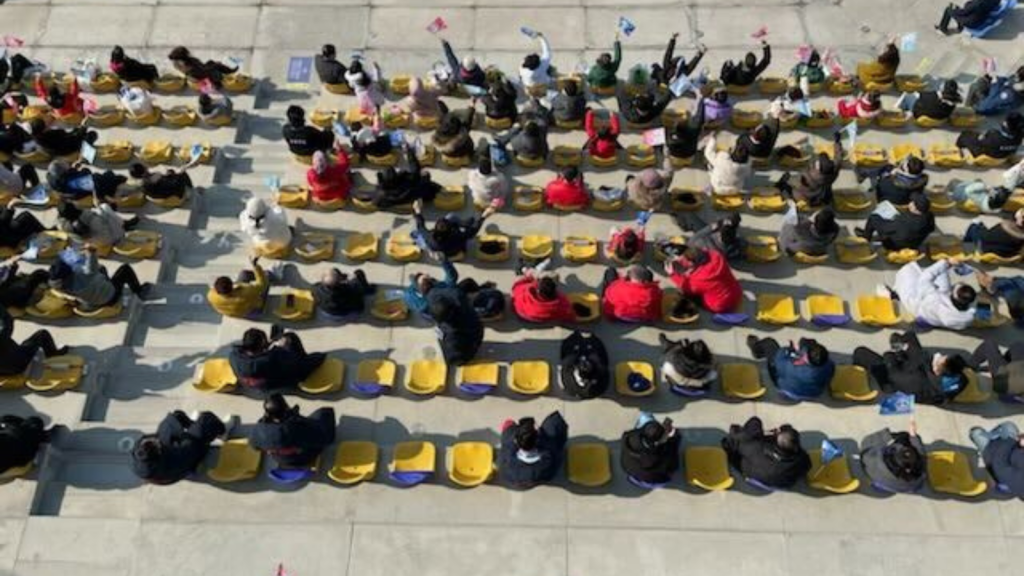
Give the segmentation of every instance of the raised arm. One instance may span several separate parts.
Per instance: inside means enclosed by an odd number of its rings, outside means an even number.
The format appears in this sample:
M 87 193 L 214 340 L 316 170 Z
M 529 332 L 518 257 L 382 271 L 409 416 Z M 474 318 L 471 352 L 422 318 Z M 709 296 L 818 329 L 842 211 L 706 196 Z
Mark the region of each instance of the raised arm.
M 613 47 L 613 60 L 611 64 L 611 68 L 613 72 L 617 72 L 621 64 L 622 55 L 621 44 L 620 40 L 615 40 Z
M 662 67 L 665 71 L 667 75 L 672 64 L 678 34 L 673 33 L 666 47 L 662 62 Z
M 541 46 L 541 53 L 540 58 L 542 67 L 550 66 L 552 55 L 550 45 L 546 37 L 542 33 L 538 36 Z
M 771 49 L 769 44 L 765 42 L 762 49 L 763 53 L 760 61 L 755 68 L 755 74 L 761 74 L 770 65 L 771 59 Z

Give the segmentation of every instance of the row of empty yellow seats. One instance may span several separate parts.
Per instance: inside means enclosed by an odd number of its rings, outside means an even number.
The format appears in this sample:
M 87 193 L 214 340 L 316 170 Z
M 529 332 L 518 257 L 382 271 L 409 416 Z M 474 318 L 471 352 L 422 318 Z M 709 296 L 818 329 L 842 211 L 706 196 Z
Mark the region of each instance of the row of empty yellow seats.
M 720 364 L 718 368 L 722 393 L 725 397 L 740 400 L 754 400 L 765 396 L 767 388 L 762 381 L 759 364 L 737 362 Z M 509 391 L 525 396 L 544 395 L 550 390 L 552 383 L 551 366 L 544 360 L 521 360 L 507 364 L 505 383 Z M 389 359 L 364 359 L 358 363 L 351 387 L 356 393 L 373 396 L 389 393 L 395 388 L 399 367 Z M 658 389 L 655 367 L 650 362 L 635 360 L 617 363 L 614 368 L 614 388 L 623 397 L 644 397 L 653 395 Z M 404 387 L 410 394 L 430 396 L 444 393 L 448 386 L 450 368 L 441 360 L 422 359 L 411 362 L 405 374 Z M 499 391 L 503 366 L 497 361 L 478 360 L 456 369 L 455 386 L 466 394 L 481 396 Z M 855 402 L 870 402 L 880 393 L 871 387 L 868 375 L 862 367 L 851 365 L 839 365 L 830 387 L 830 396 L 836 400 Z M 233 392 L 238 385 L 227 358 L 210 358 L 197 367 L 193 387 L 198 391 L 212 393 Z M 308 394 L 333 394 L 343 391 L 345 380 L 345 364 L 340 360 L 330 357 L 299 389 Z M 991 393 L 983 388 L 976 374 L 970 372 L 968 385 L 955 401 L 966 404 L 983 403 L 991 397 Z M 631 374 L 640 374 L 653 384 L 639 393 L 628 386 Z
M 929 258 L 934 261 L 951 258 L 957 258 L 995 266 L 1018 264 L 1024 257 L 1020 254 L 1005 256 L 988 252 L 968 252 L 960 237 L 938 234 L 929 238 L 921 249 L 877 250 L 868 242 L 861 237 L 849 236 L 837 239 L 834 245 L 835 258 L 838 263 L 850 265 L 868 265 L 882 256 L 883 261 L 893 265 L 899 266 Z M 770 263 L 780 260 L 783 254 L 776 237 L 764 235 L 746 236 L 745 260 L 755 263 Z M 818 265 L 828 263 L 832 257 L 829 253 L 821 255 L 798 252 L 790 257 L 796 263 L 806 265 Z
M 200 124 L 210 127 L 218 127 L 230 125 L 234 117 L 225 115 L 212 117 L 204 120 L 200 118 L 196 108 L 188 105 L 179 105 L 167 108 L 154 105 L 147 114 L 133 114 L 119 106 L 111 104 L 100 106 L 86 114 L 78 113 L 61 115 L 54 112 L 47 104 L 32 104 L 23 108 L 16 119 L 21 122 L 30 122 L 38 118 L 48 123 L 55 122 L 71 127 L 78 127 L 86 117 L 90 126 L 101 128 L 118 126 L 125 123 L 140 127 L 149 127 L 162 123 L 167 126 L 177 128 L 194 126 Z M 7 119 L 14 119 L 12 113 L 5 114 Z
M 967 454 L 953 449 L 927 452 L 927 476 L 932 489 L 940 493 L 969 497 L 981 495 L 988 489 L 989 481 L 975 477 Z M 464 441 L 455 443 L 446 450 L 444 468 L 450 482 L 465 488 L 480 486 L 497 476 L 494 446 L 486 442 Z M 724 450 L 717 446 L 687 446 L 682 455 L 683 478 L 687 485 L 704 491 L 725 491 L 736 485 Z M 566 478 L 571 483 L 584 488 L 598 488 L 612 482 L 612 452 L 605 442 L 569 442 L 566 451 Z M 381 449 L 375 442 L 353 440 L 340 442 L 334 452 L 333 462 L 326 475 L 340 485 L 352 485 L 376 479 Z M 433 442 L 414 440 L 394 445 L 387 469 L 390 479 L 404 486 L 432 480 L 437 469 L 437 448 Z M 255 478 L 262 466 L 262 453 L 251 447 L 245 439 L 228 440 L 219 450 L 215 465 L 206 472 L 211 480 L 222 483 L 239 482 Z M 805 479 L 811 489 L 834 494 L 846 494 L 858 491 L 862 483 L 851 470 L 848 456 L 844 454 L 828 462 L 823 462 L 821 450 L 809 450 L 812 466 Z

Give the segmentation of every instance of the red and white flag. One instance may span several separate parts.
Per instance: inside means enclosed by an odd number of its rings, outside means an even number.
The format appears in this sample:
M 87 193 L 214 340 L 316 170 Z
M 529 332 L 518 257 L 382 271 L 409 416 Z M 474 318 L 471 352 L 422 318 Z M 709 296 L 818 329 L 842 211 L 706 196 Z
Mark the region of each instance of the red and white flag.
M 765 38 L 768 34 L 768 29 L 767 25 L 763 25 L 750 35 L 754 39 L 759 40 Z
M 433 34 L 437 34 L 439 32 L 448 28 L 446 21 L 442 17 L 438 16 L 427 26 L 427 31 Z
M 8 47 L 12 47 L 16 48 L 24 45 L 24 41 L 17 37 L 9 35 L 5 35 L 3 38 L 3 42 L 4 46 Z

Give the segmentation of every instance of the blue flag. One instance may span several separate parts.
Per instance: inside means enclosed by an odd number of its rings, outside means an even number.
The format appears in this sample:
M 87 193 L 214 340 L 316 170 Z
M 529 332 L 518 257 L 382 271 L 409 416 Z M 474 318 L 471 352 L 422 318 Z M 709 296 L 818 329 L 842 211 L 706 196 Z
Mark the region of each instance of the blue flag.
M 522 34 L 532 39 L 537 37 L 537 32 L 533 29 L 527 26 L 521 26 L 520 31 Z
M 404 133 L 400 130 L 395 130 L 389 133 L 389 141 L 393 147 L 399 147 L 404 141 Z
M 914 395 L 906 394 L 901 392 L 897 392 L 882 399 L 879 410 L 879 415 L 897 415 L 912 414 L 914 411 L 915 399 Z
M 638 226 L 645 226 L 651 218 L 652 211 L 642 211 L 637 214 L 636 222 Z
M 837 459 L 842 457 L 844 453 L 841 448 L 828 439 L 826 438 L 822 440 L 821 447 L 821 462 L 823 466 Z
M 275 191 L 279 190 L 281 182 L 280 177 L 276 175 L 269 175 L 265 176 L 263 182 L 271 191 Z
M 347 126 L 343 123 L 338 121 L 335 121 L 332 126 L 332 129 L 335 135 L 340 138 L 349 138 L 351 135 L 351 133 Z
M 627 37 L 631 36 L 636 29 L 636 25 L 630 20 L 624 16 L 620 16 L 618 22 L 618 27 L 621 32 Z

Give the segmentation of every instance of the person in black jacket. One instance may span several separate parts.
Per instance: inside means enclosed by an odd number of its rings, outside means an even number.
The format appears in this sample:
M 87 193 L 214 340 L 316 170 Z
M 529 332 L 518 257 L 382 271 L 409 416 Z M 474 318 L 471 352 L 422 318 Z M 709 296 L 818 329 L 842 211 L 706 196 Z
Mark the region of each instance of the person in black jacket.
M 435 322 L 441 350 L 445 363 L 451 366 L 461 366 L 473 360 L 483 342 L 484 328 L 479 315 L 464 292 L 456 287 L 450 290 L 436 289 L 429 291 L 426 298 L 429 315 Z
M 24 79 L 26 73 L 38 66 L 35 62 L 21 54 L 14 54 L 0 59 L 0 93 L 5 93 L 12 90 L 17 91 Z M 11 49 L 6 50 L 9 53 Z
M 213 441 L 219 437 L 226 437 L 228 429 L 224 422 L 210 412 L 201 412 L 195 421 L 179 409 L 167 415 L 160 424 L 155 434 L 147 434 L 137 440 L 132 451 L 132 469 L 139 478 L 153 484 L 162 485 L 173 484 L 193 474 L 204 460 Z
M 964 242 L 976 244 L 977 252 L 982 253 L 993 253 L 1005 258 L 1013 257 L 1021 254 L 1024 249 L 1024 209 L 1020 209 L 1015 212 L 1012 219 L 1003 219 L 989 227 L 980 222 L 970 224 L 964 235 Z
M 478 283 L 472 278 L 464 278 L 457 283 L 458 290 L 466 295 L 470 300 L 474 309 L 478 314 L 483 322 L 500 320 L 503 316 L 506 302 L 505 294 L 498 289 L 495 282 L 489 281 Z
M 16 261 L 7 265 L 0 265 L 0 307 L 24 309 L 37 300 L 37 290 L 49 282 L 49 271 L 42 269 L 37 269 L 28 274 L 18 273 L 18 263 Z
M 413 204 L 416 232 L 427 249 L 448 258 L 453 258 L 466 252 L 468 243 L 474 239 L 486 220 L 497 211 L 497 205 L 491 204 L 479 215 L 474 215 L 465 220 L 456 213 L 449 213 L 435 222 L 433 229 L 428 229 L 422 213 L 422 200 L 418 200 Z
M 489 82 L 487 94 L 482 97 L 481 101 L 485 108 L 485 113 L 487 117 L 495 120 L 510 119 L 515 123 L 518 113 L 516 104 L 517 94 L 515 86 L 505 78 L 496 78 Z
M 457 58 L 451 45 L 447 40 L 441 39 L 443 50 L 448 64 L 454 75 L 452 80 L 456 82 L 479 88 L 485 88 L 487 83 L 486 73 L 483 69 L 472 56 L 465 56 L 461 60 Z
M 501 433 L 501 446 L 498 456 L 498 467 L 502 479 L 513 487 L 525 489 L 553 480 L 561 466 L 568 435 L 568 426 L 559 412 L 555 411 L 546 417 L 538 430 L 532 417 L 525 417 L 516 422 L 508 419 L 503 423 Z
M 917 432 L 915 423 L 912 419 L 908 432 L 892 432 L 887 428 L 865 437 L 861 443 L 860 461 L 865 473 L 876 487 L 891 492 L 905 493 L 916 492 L 922 488 L 926 479 L 926 453 L 924 444 Z
M 609 386 L 610 376 L 608 353 L 604 344 L 596 334 L 585 334 L 575 329 L 560 345 L 560 381 L 566 393 L 576 398 L 589 399 L 603 395 Z
M 22 127 L 20 123 L 12 123 L 4 126 L 0 126 L 0 153 L 8 156 L 12 156 L 17 153 L 24 153 L 34 149 L 36 145 L 32 138 L 31 134 Z M 27 100 L 18 106 L 24 106 L 28 105 Z
M 681 438 L 674 427 L 671 419 L 667 418 L 660 424 L 649 413 L 641 413 L 636 426 L 622 434 L 620 462 L 623 469 L 631 479 L 647 485 L 655 486 L 667 484 L 680 465 L 679 451 Z
M 739 136 L 736 146 L 744 146 L 748 151 L 751 158 L 757 160 L 770 160 L 773 151 L 780 131 L 780 120 L 777 118 L 769 118 L 751 130 Z
M 957 82 L 953 80 L 947 80 L 943 85 L 941 93 L 932 90 L 920 92 L 912 108 L 912 113 L 915 119 L 925 117 L 937 120 L 944 120 L 949 119 L 957 106 L 962 100 Z
M 388 167 L 377 173 L 377 190 L 366 194 L 357 189 L 353 193 L 362 200 L 373 202 L 377 209 L 387 209 L 392 207 L 411 204 L 418 200 L 432 202 L 442 187 L 432 180 L 429 172 L 421 169 L 419 161 L 415 153 L 407 143 L 402 143 L 403 163 L 398 167 Z
M 345 65 L 336 59 L 336 49 L 334 45 L 330 44 L 326 44 L 322 46 L 321 54 L 314 56 L 314 65 L 318 75 L 319 79 L 322 84 L 346 84 L 345 76 L 347 69 Z
M 14 319 L 5 307 L 0 309 L 0 375 L 5 376 L 23 374 L 29 368 L 37 354 L 41 352 L 46 358 L 68 354 L 69 349 L 67 346 L 57 347 L 51 334 L 46 329 L 40 329 L 19 344 L 12 337 L 14 326 Z
M 157 67 L 152 64 L 146 64 L 125 55 L 124 49 L 120 46 L 115 46 L 112 50 L 110 58 L 109 67 L 118 77 L 122 82 L 146 82 L 152 84 L 159 78 L 159 73 Z
M 26 242 L 39 233 L 46 229 L 31 212 L 25 211 L 18 213 L 12 208 L 0 205 L 0 247 L 18 249 Z
M 330 128 L 320 129 L 305 124 L 305 111 L 300 107 L 292 104 L 287 110 L 287 123 L 282 130 L 283 137 L 286 142 L 291 153 L 300 156 L 310 156 L 317 151 L 328 153 L 334 146 L 334 134 Z
M 2 415 L 0 419 L 0 474 L 4 473 L 13 468 L 23 467 L 34 461 L 41 445 L 49 442 L 51 437 L 51 431 L 45 429 L 42 419 L 36 416 L 31 416 L 26 418 L 14 415 Z
M 685 339 L 681 341 L 670 340 L 663 332 L 658 338 L 663 350 L 663 360 L 661 371 L 663 378 L 673 391 L 686 395 L 698 394 L 709 390 L 714 382 L 718 380 L 718 374 L 715 368 L 715 358 L 707 344 L 702 340 L 693 340 Z
M 233 347 L 229 355 L 229 363 L 240 384 L 246 388 L 264 392 L 279 389 L 294 389 L 320 367 L 326 359 L 326 355 L 322 353 L 307 353 L 298 335 L 294 333 L 280 333 L 276 326 L 271 329 L 271 341 L 262 329 L 250 328 L 244 334 L 241 344 Z
M 934 27 L 944 34 L 950 34 L 949 27 L 951 20 L 955 20 L 957 26 L 954 33 L 959 33 L 965 28 L 977 28 L 985 24 L 991 14 L 1000 8 L 1002 0 L 968 0 L 961 8 L 950 2 L 945 8 L 939 23 Z
M 696 54 L 692 60 L 687 62 L 684 56 L 675 57 L 675 51 L 678 33 L 673 33 L 668 43 L 660 65 L 656 63 L 651 65 L 651 78 L 661 85 L 669 86 L 675 78 L 692 74 L 706 53 L 706 47 L 702 45 L 698 46 Z
M 762 57 L 759 62 L 754 53 L 748 51 L 743 61 L 738 64 L 731 60 L 727 60 L 723 65 L 720 75 L 721 82 L 726 85 L 743 86 L 751 86 L 757 78 L 769 65 L 771 61 L 771 50 L 769 44 L 762 39 Z
M 83 141 L 93 145 L 99 137 L 97 133 L 84 127 L 77 127 L 69 130 L 53 127 L 48 128 L 44 120 L 37 118 L 30 123 L 31 134 L 37 145 L 51 156 L 65 156 L 80 152 Z
M 989 431 L 979 427 L 971 427 L 969 436 L 982 458 L 988 471 L 1001 489 L 1019 498 L 1024 498 L 1024 438 L 1016 425 L 1011 421 L 1005 421 Z
M 670 129 L 666 129 L 666 147 L 670 155 L 674 158 L 692 158 L 696 154 L 699 142 L 702 135 L 705 121 L 705 105 L 703 99 L 699 99 L 696 105 L 696 112 L 683 121 L 676 122 Z
M 222 86 L 224 76 L 237 72 L 238 68 L 229 66 L 213 60 L 207 60 L 205 63 L 194 57 L 186 47 L 178 46 L 169 53 L 168 57 L 175 69 L 194 81 L 208 80 L 218 91 Z
M 91 196 L 102 202 L 113 203 L 109 201 L 116 196 L 118 187 L 127 182 L 127 178 L 110 170 L 99 172 L 94 172 L 87 168 L 83 162 L 77 162 L 72 165 L 63 160 L 52 160 L 49 166 L 46 175 L 47 184 L 53 191 L 57 192 L 62 200 L 80 200 Z
M 336 268 L 332 268 L 323 274 L 321 281 L 313 285 L 313 295 L 317 309 L 322 313 L 332 319 L 340 319 L 361 313 L 365 310 L 365 297 L 376 292 L 376 286 L 369 283 L 363 270 L 356 270 L 351 278 Z
M 800 435 L 792 426 L 786 424 L 765 434 L 761 419 L 753 416 L 742 426 L 732 425 L 727 437 L 723 438 L 722 445 L 728 456 L 730 465 L 741 473 L 745 478 L 754 480 L 771 488 L 790 488 L 806 475 L 811 467 L 810 457 L 800 444 Z
M 911 198 L 915 195 L 924 193 L 929 181 L 929 176 L 924 172 L 925 168 L 924 161 L 916 156 L 911 155 L 898 165 L 887 164 L 871 177 L 865 172 L 858 173 L 858 178 L 870 177 L 876 197 L 878 203 L 886 201 L 898 206 L 903 206 L 909 204 Z
M 314 465 L 324 449 L 335 441 L 337 424 L 334 409 L 330 407 L 321 407 L 306 416 L 300 415 L 298 406 L 289 406 L 281 394 L 273 394 L 264 401 L 264 415 L 250 432 L 249 441 L 254 448 L 264 451 L 274 459 L 280 469 L 309 469 Z
M 1018 112 L 1012 112 L 1006 116 L 998 129 L 990 129 L 980 134 L 973 131 L 962 132 L 957 138 L 956 146 L 962 150 L 966 150 L 970 155 L 975 157 L 984 155 L 997 159 L 1009 158 L 1014 155 L 1024 139 L 1024 117 Z
M 620 115 L 632 124 L 645 125 L 660 119 L 660 117 L 673 98 L 672 91 L 654 88 L 647 92 L 630 97 L 623 92 L 619 93 L 617 97 Z
M 935 219 L 930 209 L 931 205 L 930 200 L 922 194 L 918 194 L 911 197 L 908 210 L 904 212 L 900 212 L 894 219 L 888 220 L 877 214 L 873 214 L 868 217 L 864 228 L 855 228 L 855 234 L 869 241 L 873 240 L 876 234 L 886 250 L 919 249 L 926 239 L 935 229 Z
M 557 122 L 575 122 L 583 120 L 586 110 L 586 99 L 577 82 L 566 82 L 562 92 L 553 98 L 551 104 L 551 111 L 554 118 Z
M 187 171 L 188 165 L 180 170 L 168 169 L 162 174 L 151 171 L 144 164 L 136 163 L 131 166 L 129 173 L 132 178 L 138 180 L 144 193 L 147 197 L 159 199 L 184 198 L 193 187 L 193 183 Z
M 875 380 L 884 393 L 897 392 L 913 395 L 918 403 L 940 405 L 954 399 L 967 385 L 967 377 L 964 372 L 968 364 L 961 355 L 928 354 L 922 347 L 915 332 L 893 333 L 890 338 L 890 349 L 883 356 L 865 347 L 855 348 L 852 358 L 853 364 L 863 367 Z

